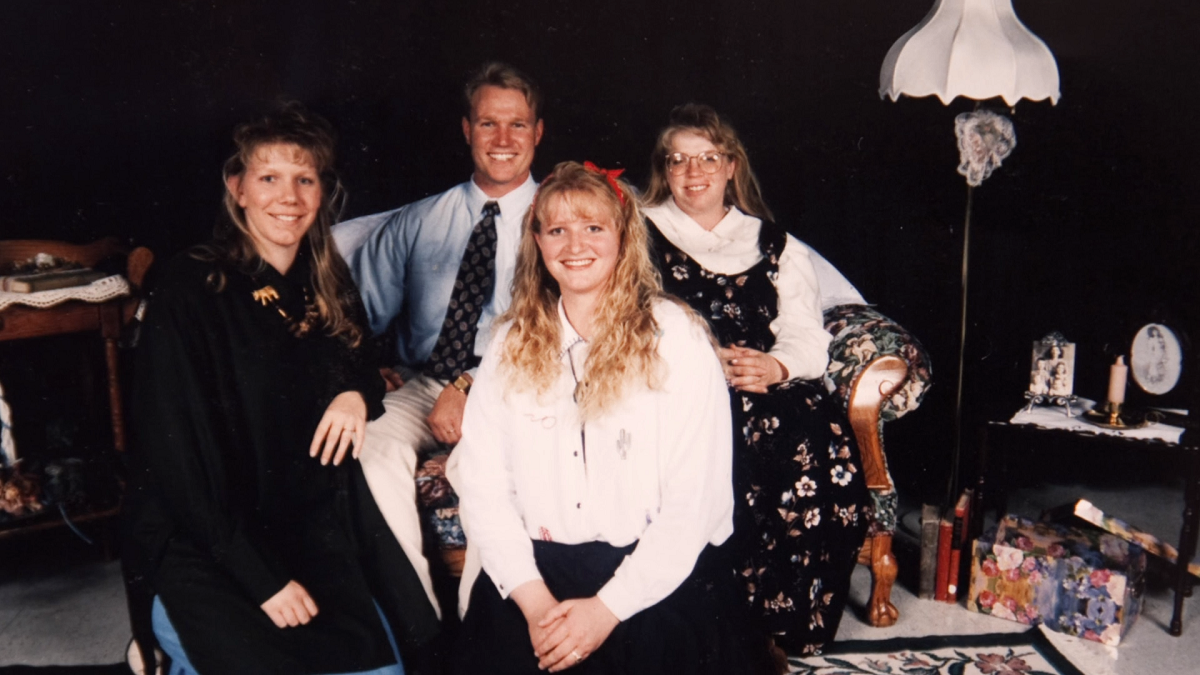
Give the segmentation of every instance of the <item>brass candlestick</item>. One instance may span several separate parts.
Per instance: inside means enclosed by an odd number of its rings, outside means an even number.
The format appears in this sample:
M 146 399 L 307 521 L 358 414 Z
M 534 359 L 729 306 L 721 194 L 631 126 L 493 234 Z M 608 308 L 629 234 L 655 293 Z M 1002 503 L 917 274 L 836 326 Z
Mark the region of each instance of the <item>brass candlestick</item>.
M 1107 424 L 1112 427 L 1117 428 L 1124 428 L 1126 425 L 1121 415 L 1122 405 L 1123 404 L 1111 401 L 1108 401 L 1105 406 L 1105 411 L 1108 415 Z
M 1119 431 L 1138 429 L 1161 421 L 1161 414 L 1145 412 L 1136 408 L 1129 408 L 1122 404 L 1109 401 L 1104 404 L 1086 412 L 1083 416 L 1084 420 L 1099 427 Z

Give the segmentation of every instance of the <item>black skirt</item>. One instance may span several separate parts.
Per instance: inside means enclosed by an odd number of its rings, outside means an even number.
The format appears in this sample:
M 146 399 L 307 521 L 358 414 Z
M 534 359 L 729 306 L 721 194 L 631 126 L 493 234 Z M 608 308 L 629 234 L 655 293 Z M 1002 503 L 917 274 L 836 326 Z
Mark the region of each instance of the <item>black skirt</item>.
M 666 599 L 618 624 L 608 638 L 593 654 L 568 671 L 580 675 L 674 675 L 683 673 L 702 675 L 730 675 L 774 673 L 763 636 L 752 629 L 729 572 L 725 551 L 709 546 L 702 554 L 692 574 Z M 461 629 L 452 672 L 463 675 L 486 672 L 501 675 L 540 675 L 524 616 L 514 601 L 502 598 L 487 573 L 482 571 L 472 590 L 469 608 Z M 637 546 L 615 547 L 601 541 L 574 545 L 533 541 L 536 565 L 551 593 L 559 600 L 593 597 L 613 575 L 618 566 Z
M 383 611 L 393 629 L 406 662 L 418 662 L 426 656 L 420 648 L 433 638 L 427 615 L 433 615 L 414 570 L 380 514 L 356 462 L 343 465 L 350 478 L 331 508 L 297 515 L 303 526 L 273 538 L 276 548 L 289 553 L 288 562 L 293 578 L 306 588 L 320 610 L 309 624 L 280 629 L 226 572 L 182 537 L 170 542 L 153 584 L 190 659 L 199 672 L 238 675 L 325 673 L 369 671 L 397 662 L 378 611 Z

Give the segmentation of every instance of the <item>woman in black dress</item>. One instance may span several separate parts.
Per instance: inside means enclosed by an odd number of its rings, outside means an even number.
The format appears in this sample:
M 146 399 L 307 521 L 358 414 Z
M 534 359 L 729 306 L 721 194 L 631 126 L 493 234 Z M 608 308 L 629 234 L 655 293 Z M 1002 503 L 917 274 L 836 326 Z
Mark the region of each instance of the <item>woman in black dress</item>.
M 333 134 L 327 123 L 293 104 L 235 131 L 236 152 L 225 164 L 227 221 L 218 225 L 215 239 L 168 262 L 150 301 L 137 357 L 133 409 L 136 435 L 129 506 L 130 567 L 144 575 L 155 591 L 154 630 L 174 664 L 173 673 L 404 673 L 387 627 L 390 623 L 403 647 L 423 643 L 436 631 L 436 618 L 414 573 L 371 501 L 356 461 L 342 462 L 349 449 L 361 447 L 368 417 L 381 415 L 383 383 L 366 351 L 356 290 L 329 234 L 340 185 L 332 174 Z
M 691 104 L 674 109 L 669 126 L 661 132 L 652 159 L 652 174 L 644 208 L 665 290 L 679 296 L 707 319 L 721 345 L 720 356 L 730 390 L 734 424 L 735 533 L 731 545 L 736 573 L 743 583 L 744 598 L 778 644 L 796 653 L 816 653 L 834 638 L 845 604 L 851 575 L 866 528 L 862 512 L 868 498 L 857 446 L 848 419 L 828 395 L 821 379 L 827 366 L 830 335 L 823 329 L 817 282 L 807 248 L 772 221 L 736 132 L 709 107 Z

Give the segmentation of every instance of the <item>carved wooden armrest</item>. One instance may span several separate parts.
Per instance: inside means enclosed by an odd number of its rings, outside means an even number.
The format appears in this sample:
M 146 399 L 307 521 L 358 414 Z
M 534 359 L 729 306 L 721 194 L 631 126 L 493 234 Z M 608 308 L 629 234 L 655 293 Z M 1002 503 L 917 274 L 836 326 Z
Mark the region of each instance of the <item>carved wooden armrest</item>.
M 895 495 L 882 445 L 880 421 L 880 410 L 885 399 L 904 383 L 908 373 L 908 364 L 902 359 L 892 354 L 874 359 L 863 369 L 849 395 L 848 412 L 852 428 L 859 444 L 867 485 L 872 493 L 872 518 L 894 521 Z M 879 627 L 894 625 L 898 618 L 898 611 L 890 600 L 890 593 L 899 570 L 891 550 L 892 529 L 885 523 L 872 523 L 859 558 L 859 563 L 870 566 L 872 573 L 872 592 L 867 608 L 867 619 L 871 625 Z
M 830 361 L 826 377 L 848 412 L 851 392 L 864 370 L 881 356 L 894 355 L 904 360 L 908 367 L 907 376 L 900 389 L 883 398 L 879 417 L 886 422 L 897 419 L 919 406 L 929 385 L 931 376 L 928 355 L 917 339 L 903 327 L 870 306 L 862 305 L 841 305 L 824 311 L 825 328 L 833 337 L 830 347 Z
M 848 402 L 848 415 L 856 438 L 859 442 L 868 488 L 874 491 L 891 491 L 894 487 L 888 472 L 886 459 L 884 455 L 879 425 L 880 411 L 883 401 L 907 378 L 908 364 L 902 359 L 893 355 L 886 355 L 873 360 L 861 373 L 850 394 Z

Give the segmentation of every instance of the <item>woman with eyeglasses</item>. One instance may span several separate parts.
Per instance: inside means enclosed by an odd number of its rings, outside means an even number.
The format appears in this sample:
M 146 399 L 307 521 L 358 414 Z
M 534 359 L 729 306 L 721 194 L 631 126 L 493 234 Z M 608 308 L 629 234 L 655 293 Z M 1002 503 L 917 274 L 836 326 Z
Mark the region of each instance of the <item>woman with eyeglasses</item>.
M 660 133 L 652 159 L 652 173 L 643 208 L 665 290 L 682 298 L 706 319 L 721 345 L 719 355 L 730 394 L 734 431 L 735 534 L 726 546 L 750 607 L 777 646 L 795 653 L 817 653 L 834 638 L 845 604 L 851 575 L 864 535 L 867 492 L 858 449 L 844 411 L 829 397 L 821 379 L 828 363 L 829 334 L 823 328 L 817 281 L 807 248 L 773 221 L 736 131 L 709 106 L 689 104 L 673 109 L 668 126 Z
M 630 188 L 611 171 L 565 161 L 544 181 L 525 219 L 513 284 L 513 301 L 483 358 L 465 411 L 462 439 L 450 458 L 449 476 L 460 497 L 460 512 L 469 543 L 479 552 L 483 570 L 472 589 L 455 656 L 454 673 L 529 674 L 567 670 L 582 674 L 643 675 L 772 673 L 772 666 L 757 635 L 740 622 L 738 589 L 726 566 L 714 566 L 714 555 L 732 531 L 730 419 L 722 372 L 703 321 L 685 306 L 664 296 L 648 252 L 646 229 Z

